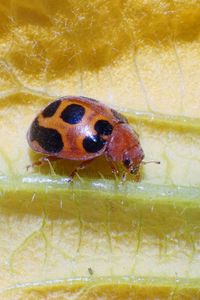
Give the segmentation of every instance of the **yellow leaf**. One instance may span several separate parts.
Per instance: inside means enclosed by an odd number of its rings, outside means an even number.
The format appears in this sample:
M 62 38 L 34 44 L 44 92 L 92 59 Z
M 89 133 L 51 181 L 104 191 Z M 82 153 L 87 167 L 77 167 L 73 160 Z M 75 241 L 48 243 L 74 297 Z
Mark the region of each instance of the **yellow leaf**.
M 199 299 L 200 271 L 199 265 L 200 217 L 200 147 L 199 102 L 200 54 L 199 50 L 200 28 L 200 1 L 141 0 L 83 1 L 68 0 L 48 1 L 3 0 L 0 4 L 1 25 L 0 30 L 0 188 L 0 270 L 0 299 L 7 299 L 128 299 Z M 26 167 L 40 157 L 29 149 L 26 139 L 27 130 L 35 116 L 49 101 L 65 95 L 81 95 L 98 99 L 125 114 L 131 125 L 139 133 L 146 160 L 159 160 L 162 164 L 142 166 L 140 179 L 137 183 L 130 175 L 124 184 L 114 177 L 103 158 L 99 158 L 85 170 L 80 172 L 71 185 L 66 179 L 76 164 L 68 161 L 59 161 L 46 166 L 27 171 Z

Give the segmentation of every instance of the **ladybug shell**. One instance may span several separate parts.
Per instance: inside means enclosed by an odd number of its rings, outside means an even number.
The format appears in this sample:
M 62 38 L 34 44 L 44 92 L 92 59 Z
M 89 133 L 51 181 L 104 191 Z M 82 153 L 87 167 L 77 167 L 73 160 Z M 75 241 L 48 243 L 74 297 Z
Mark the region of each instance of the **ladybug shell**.
M 101 155 L 105 150 L 109 139 L 112 134 L 114 126 L 118 123 L 127 123 L 127 120 L 117 112 L 102 104 L 95 100 L 84 97 L 76 97 L 68 96 L 59 99 L 49 104 L 35 119 L 31 125 L 27 134 L 27 139 L 30 146 L 34 151 L 61 158 L 72 160 L 88 160 Z

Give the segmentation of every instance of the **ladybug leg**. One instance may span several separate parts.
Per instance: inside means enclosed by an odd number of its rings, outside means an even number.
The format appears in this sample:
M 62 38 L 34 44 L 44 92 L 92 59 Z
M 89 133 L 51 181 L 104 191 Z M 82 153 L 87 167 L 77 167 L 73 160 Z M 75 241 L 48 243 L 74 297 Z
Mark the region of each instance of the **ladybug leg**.
M 109 165 L 112 171 L 112 175 L 113 173 L 117 178 L 119 174 L 119 172 L 114 163 L 110 160 L 108 160 Z
M 124 171 L 122 175 L 121 180 L 122 183 L 126 181 L 127 176 L 129 172 L 125 171 Z
M 119 173 L 119 172 L 115 165 L 113 161 L 107 153 L 105 156 L 107 161 L 108 161 L 110 167 L 112 171 L 112 175 L 113 174 L 116 176 L 114 177 L 118 177 Z
M 95 159 L 91 159 L 89 160 L 84 161 L 73 170 L 69 178 L 68 182 L 74 181 L 73 180 L 74 176 L 78 173 L 78 171 L 83 169 L 90 163 Z
M 48 163 L 52 161 L 55 161 L 59 159 L 61 159 L 53 156 L 48 156 L 50 157 L 41 157 L 38 161 L 34 162 L 26 167 L 26 168 L 28 172 L 29 168 L 33 168 L 39 166 L 46 165 L 44 164 Z
M 141 180 L 141 172 L 139 170 L 138 172 L 135 176 L 135 180 L 136 182 L 140 182 Z
M 141 174 L 139 170 L 134 176 L 134 180 L 135 182 L 139 182 L 141 179 Z M 129 173 L 129 171 L 124 171 L 122 175 L 121 180 L 122 183 L 126 181 L 127 176 Z

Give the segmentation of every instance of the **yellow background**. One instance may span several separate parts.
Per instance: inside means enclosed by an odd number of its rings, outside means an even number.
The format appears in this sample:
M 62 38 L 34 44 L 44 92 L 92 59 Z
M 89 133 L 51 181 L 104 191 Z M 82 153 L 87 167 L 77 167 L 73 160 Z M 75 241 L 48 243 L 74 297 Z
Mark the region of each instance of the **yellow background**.
M 200 99 L 200 67 L 200 1 L 149 1 L 139 0 L 49 1 L 17 1 L 13 0 L 0 3 L 0 156 L 0 195 L 1 199 L 0 216 L 0 282 L 2 298 L 9 299 L 40 299 L 46 298 L 67 299 L 146 299 L 168 299 L 199 298 L 199 250 L 200 142 Z M 136 184 L 130 176 L 123 186 L 113 177 L 104 160 L 100 159 L 77 177 L 73 186 L 68 186 L 64 180 L 75 165 L 70 162 L 58 163 L 27 172 L 25 167 L 40 157 L 31 152 L 26 141 L 26 132 L 35 115 L 50 101 L 64 95 L 81 95 L 95 98 L 124 113 L 139 134 L 146 159 L 161 160 L 161 165 L 147 165 L 141 171 L 141 181 Z

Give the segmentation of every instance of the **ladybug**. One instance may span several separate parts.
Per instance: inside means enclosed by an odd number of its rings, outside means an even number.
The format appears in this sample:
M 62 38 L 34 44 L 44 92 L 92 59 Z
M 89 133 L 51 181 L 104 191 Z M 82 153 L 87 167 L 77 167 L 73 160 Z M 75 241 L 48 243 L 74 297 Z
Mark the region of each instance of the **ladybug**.
M 130 127 L 126 118 L 121 114 L 96 100 L 80 96 L 66 96 L 52 102 L 39 113 L 32 123 L 27 134 L 27 139 L 30 146 L 34 151 L 45 154 L 51 159 L 64 159 L 82 161 L 80 165 L 71 173 L 70 180 L 72 180 L 77 171 L 83 168 L 89 163 L 97 157 L 104 155 L 110 164 L 113 173 L 118 173 L 114 163 L 122 163 L 126 169 L 126 173 L 136 174 L 144 157 L 144 154 L 140 144 L 138 134 Z M 39 165 L 48 160 L 47 158 L 43 158 L 39 162 L 33 163 L 32 166 Z

